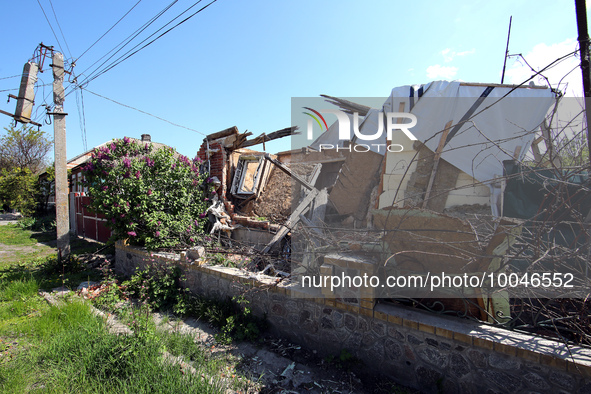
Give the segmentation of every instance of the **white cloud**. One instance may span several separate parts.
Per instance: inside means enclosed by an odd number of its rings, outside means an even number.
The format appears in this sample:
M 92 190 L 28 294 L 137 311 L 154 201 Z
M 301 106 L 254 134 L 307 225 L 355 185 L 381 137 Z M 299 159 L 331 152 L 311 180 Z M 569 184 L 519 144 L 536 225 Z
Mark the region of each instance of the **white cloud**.
M 427 78 L 435 80 L 436 79 L 452 79 L 457 74 L 458 68 L 451 66 L 442 66 L 437 64 L 428 67 L 426 71 L 427 73 Z
M 454 58 L 458 56 L 465 56 L 471 54 L 473 54 L 477 51 L 473 48 L 474 49 L 459 52 L 453 51 L 449 48 L 447 48 L 443 50 L 439 53 L 444 56 L 444 62 L 449 62 L 453 61 Z
M 549 80 L 552 87 L 560 89 L 569 96 L 582 96 L 582 80 L 580 68 L 578 67 L 580 62 L 578 57 L 572 56 L 556 64 L 542 73 Z M 538 71 L 546 67 L 555 60 L 568 54 L 574 51 L 578 48 L 578 43 L 573 37 L 560 43 L 551 44 L 541 43 L 534 46 L 532 50 L 522 56 L 532 68 Z M 534 73 L 521 57 L 512 57 L 508 59 L 504 82 L 511 84 L 519 84 L 530 78 Z M 542 76 L 533 77 L 534 82 L 539 85 L 547 85 L 548 83 Z

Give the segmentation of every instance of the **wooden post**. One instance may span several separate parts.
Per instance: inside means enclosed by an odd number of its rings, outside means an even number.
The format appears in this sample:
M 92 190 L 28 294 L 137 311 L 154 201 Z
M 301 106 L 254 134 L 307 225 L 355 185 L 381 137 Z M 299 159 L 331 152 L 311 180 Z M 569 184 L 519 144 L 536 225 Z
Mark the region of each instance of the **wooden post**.
M 588 144 L 590 165 L 591 165 L 591 134 L 589 130 L 589 119 L 591 119 L 591 78 L 590 55 L 589 46 L 590 42 L 588 32 L 586 12 L 586 4 L 585 0 L 575 0 L 576 13 L 578 33 L 578 39 L 580 50 L 581 68 L 583 83 L 587 128 L 587 140 Z
M 425 194 L 423 203 L 422 207 L 424 210 L 427 206 L 431 191 L 433 185 L 437 170 L 440 158 L 446 141 L 452 125 L 452 121 L 449 121 L 445 126 L 445 128 L 442 133 L 438 146 L 434 155 L 434 160 L 433 167 Z

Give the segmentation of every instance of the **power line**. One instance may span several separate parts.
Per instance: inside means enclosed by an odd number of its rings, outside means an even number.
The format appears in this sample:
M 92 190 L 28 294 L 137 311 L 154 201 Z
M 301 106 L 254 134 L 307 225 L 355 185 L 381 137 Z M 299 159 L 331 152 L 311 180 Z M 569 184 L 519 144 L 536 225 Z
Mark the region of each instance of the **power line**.
M 133 48 L 110 65 L 91 79 L 94 79 L 110 70 L 115 67 L 122 62 L 128 59 L 140 51 L 153 43 L 157 40 L 196 15 L 208 7 L 212 4 L 218 0 L 213 0 L 205 6 L 200 9 L 166 31 L 158 36 L 154 39 L 130 54 L 129 53 L 165 27 L 184 14 L 201 2 L 203 0 L 199 0 L 161 28 L 138 44 Z
M 86 79 L 86 81 L 89 80 L 90 76 L 117 54 L 120 51 L 147 28 L 159 18 L 173 6 L 179 0 L 174 0 L 163 9 L 155 16 L 118 44 L 81 73 L 82 74 L 86 73 L 89 70 L 96 64 L 116 49 L 121 46 L 121 47 L 106 60 L 93 71 L 89 75 Z M 80 83 L 84 84 L 85 82 Z
M 115 27 L 136 7 L 142 0 L 138 0 L 122 17 L 98 39 L 87 49 L 75 60 L 77 61 L 93 47 L 103 38 Z
M 0 78 L 0 80 L 9 79 L 19 77 L 21 77 L 21 75 L 17 75 L 13 76 L 5 77 Z
M 61 51 L 63 52 L 63 50 L 61 46 L 61 44 L 50 22 L 39 0 L 37 0 L 38 3 L 41 9 L 50 28 L 56 40 Z
M 181 125 L 175 123 L 168 120 L 152 114 L 147 112 L 125 104 L 119 102 L 110 98 L 106 97 L 82 87 L 83 86 L 77 86 L 81 90 L 85 90 L 90 93 L 94 95 L 122 106 L 139 112 L 144 114 L 155 118 L 170 124 L 174 126 L 182 128 L 191 131 L 195 132 L 204 136 L 207 136 L 203 132 Z
M 84 148 L 84 151 L 87 151 L 87 135 L 86 131 L 85 112 L 83 94 L 83 90 L 79 88 L 80 95 L 78 95 L 78 89 L 76 92 L 76 100 L 78 111 L 80 121 L 79 123 L 81 131 L 82 136 L 82 140 Z
M 55 19 L 63 39 L 65 43 L 67 49 L 70 56 L 70 59 L 73 59 L 73 57 L 68 44 L 65 36 L 61 28 L 61 26 L 58 19 L 52 3 L 52 0 L 49 0 L 50 5 Z

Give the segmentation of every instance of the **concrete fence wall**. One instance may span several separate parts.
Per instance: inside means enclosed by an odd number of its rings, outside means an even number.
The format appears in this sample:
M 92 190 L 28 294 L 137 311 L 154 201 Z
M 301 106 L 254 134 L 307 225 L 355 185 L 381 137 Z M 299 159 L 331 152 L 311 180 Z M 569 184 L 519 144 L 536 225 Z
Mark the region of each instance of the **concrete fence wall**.
M 116 270 L 125 275 L 132 275 L 137 268 L 152 264 L 174 263 L 181 266 L 187 286 L 193 293 L 214 297 L 230 297 L 243 294 L 250 302 L 250 306 L 256 314 L 267 317 L 272 333 L 317 352 L 322 356 L 337 355 L 344 349 L 362 362 L 369 371 L 388 376 L 400 384 L 426 392 L 467 393 L 591 393 L 591 349 L 569 346 L 550 340 L 514 332 L 466 320 L 380 303 L 369 309 L 322 298 L 304 299 L 274 278 L 262 277 L 233 268 L 200 266 L 183 262 L 178 254 L 154 254 L 118 243 L 116 247 Z

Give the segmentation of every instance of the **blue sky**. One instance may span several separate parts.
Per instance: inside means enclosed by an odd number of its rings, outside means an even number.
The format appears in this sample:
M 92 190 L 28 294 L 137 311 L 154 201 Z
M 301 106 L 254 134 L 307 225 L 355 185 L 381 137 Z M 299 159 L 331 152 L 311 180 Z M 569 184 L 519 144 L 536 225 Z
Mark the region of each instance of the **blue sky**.
M 500 83 L 509 19 L 513 15 L 510 54 L 521 53 L 533 67 L 541 67 L 576 48 L 577 35 L 574 0 L 532 1 L 404 1 L 258 1 L 218 0 L 206 9 L 125 61 L 88 83 L 82 97 L 71 84 L 64 108 L 67 113 L 67 157 L 71 158 L 110 139 L 151 134 L 152 140 L 170 145 L 187 156 L 194 157 L 205 135 L 236 125 L 241 132 L 268 133 L 291 125 L 291 97 L 313 97 L 322 94 L 343 97 L 386 97 L 395 86 L 426 83 L 440 79 Z M 20 78 L 6 78 L 18 75 L 40 41 L 61 50 L 43 13 L 44 8 L 68 63 L 77 58 L 74 72 L 80 82 L 102 63 L 93 64 L 173 1 L 143 0 L 114 28 L 91 49 L 83 53 L 138 1 L 134 0 L 75 1 L 71 0 L 18 0 L 4 3 L 1 17 L 3 30 L 0 40 L 3 53 L 0 69 L 0 95 L 17 94 Z M 556 84 L 565 75 L 569 93 L 580 95 L 580 71 L 576 69 L 577 59 L 571 58 L 547 73 L 551 83 Z M 127 48 L 138 43 L 196 2 L 192 0 L 179 0 Z M 510 58 L 505 82 L 520 83 L 532 74 L 523 62 Z M 37 87 L 36 106 L 41 124 L 45 119 L 42 103 L 51 104 L 51 85 Z M 96 96 L 90 91 L 199 132 L 178 127 Z M 267 151 L 274 152 L 291 149 L 289 138 L 266 144 Z M 48 59 L 38 85 L 52 83 Z M 14 113 L 15 101 L 0 100 L 0 109 Z M 10 125 L 10 118 L 0 114 L 2 128 Z M 85 132 L 81 122 L 82 98 L 84 102 Z M 210 2 L 204 0 L 189 12 L 186 16 Z M 53 125 L 41 128 L 53 136 Z

